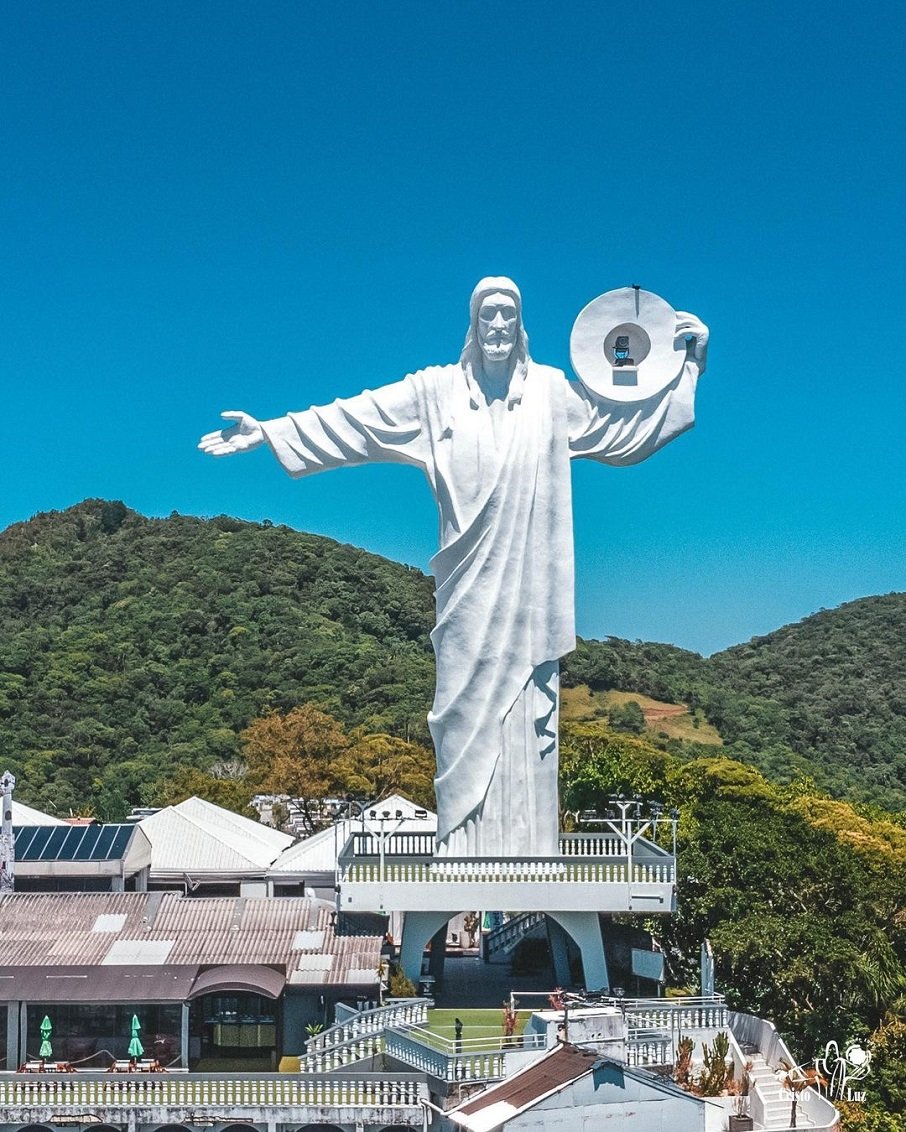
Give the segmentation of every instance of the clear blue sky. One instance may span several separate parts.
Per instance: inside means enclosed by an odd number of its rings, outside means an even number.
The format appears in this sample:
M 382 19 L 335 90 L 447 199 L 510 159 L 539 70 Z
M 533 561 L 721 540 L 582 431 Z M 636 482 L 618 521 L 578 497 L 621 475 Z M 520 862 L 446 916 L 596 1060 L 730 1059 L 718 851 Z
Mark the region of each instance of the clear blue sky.
M 148 515 L 225 513 L 292 524 L 425 568 L 437 530 L 428 488 L 415 470 L 380 466 L 292 482 L 265 451 L 223 462 L 203 458 L 193 446 L 224 408 L 244 408 L 263 419 L 392 380 L 422 365 L 455 360 L 466 328 L 468 292 L 481 274 L 508 273 L 521 284 L 534 357 L 568 368 L 568 332 L 579 309 L 601 291 L 635 282 L 698 314 L 713 328 L 709 371 L 699 389 L 697 428 L 643 465 L 623 471 L 587 463 L 574 470 L 579 632 L 667 641 L 709 652 L 857 596 L 906 588 L 904 303 L 906 136 L 902 50 L 906 21 L 899 4 L 523 3 L 44 2 L 31 0 L 0 12 L 0 142 L 4 223 L 2 323 L 3 427 L 0 526 L 92 496 L 119 498 Z

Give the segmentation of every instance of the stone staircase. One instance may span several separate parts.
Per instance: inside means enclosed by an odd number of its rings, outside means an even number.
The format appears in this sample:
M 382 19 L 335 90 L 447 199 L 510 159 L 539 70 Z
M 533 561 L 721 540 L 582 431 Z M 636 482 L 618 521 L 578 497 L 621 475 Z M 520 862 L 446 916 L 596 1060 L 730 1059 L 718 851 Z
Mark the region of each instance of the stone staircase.
M 762 1100 L 764 1121 L 758 1127 L 773 1130 L 786 1130 L 790 1129 L 793 1094 L 784 1088 L 777 1074 L 760 1054 L 750 1054 L 746 1056 L 752 1065 L 749 1075 L 751 1089 L 757 1090 Z M 796 1129 L 814 1127 L 813 1123 L 799 1107 L 796 1119 Z
M 493 958 L 497 956 L 509 954 L 521 941 L 534 932 L 545 919 L 544 913 L 539 911 L 533 911 L 520 914 L 506 921 L 488 934 L 485 941 L 488 957 Z

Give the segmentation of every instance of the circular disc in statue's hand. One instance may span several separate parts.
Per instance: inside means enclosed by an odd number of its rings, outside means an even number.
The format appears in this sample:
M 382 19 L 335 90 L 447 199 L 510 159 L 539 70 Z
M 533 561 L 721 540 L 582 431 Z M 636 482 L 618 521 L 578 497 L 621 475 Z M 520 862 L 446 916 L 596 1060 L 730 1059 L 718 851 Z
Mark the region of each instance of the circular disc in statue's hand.
M 626 287 L 607 292 L 592 300 L 578 315 L 570 336 L 570 356 L 577 376 L 597 396 L 620 402 L 636 402 L 658 395 L 680 375 L 686 358 L 685 344 L 682 338 L 676 341 L 676 313 L 667 302 L 653 293 L 634 287 Z

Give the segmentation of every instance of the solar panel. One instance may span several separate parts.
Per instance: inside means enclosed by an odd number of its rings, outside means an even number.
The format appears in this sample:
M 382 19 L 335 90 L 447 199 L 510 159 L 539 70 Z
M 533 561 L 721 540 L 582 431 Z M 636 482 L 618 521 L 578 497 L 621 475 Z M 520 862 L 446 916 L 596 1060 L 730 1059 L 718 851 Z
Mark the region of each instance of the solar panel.
M 109 825 L 13 827 L 16 839 L 15 856 L 18 861 L 85 861 L 118 860 L 124 856 L 135 828 L 133 824 L 113 824 Z
M 133 834 L 135 826 L 130 824 L 116 827 L 116 834 L 110 850 L 109 857 L 114 859 L 118 859 L 124 856 L 131 838 Z
M 71 827 L 61 841 L 56 853 L 56 859 L 62 861 L 67 861 L 75 859 L 83 836 L 83 828 Z M 48 853 L 52 849 L 53 843 L 53 838 L 47 848 Z
M 90 859 L 97 860 L 107 859 L 117 831 L 119 827 L 114 825 L 99 827 L 94 827 L 101 829 L 95 843 L 90 850 L 91 854 Z

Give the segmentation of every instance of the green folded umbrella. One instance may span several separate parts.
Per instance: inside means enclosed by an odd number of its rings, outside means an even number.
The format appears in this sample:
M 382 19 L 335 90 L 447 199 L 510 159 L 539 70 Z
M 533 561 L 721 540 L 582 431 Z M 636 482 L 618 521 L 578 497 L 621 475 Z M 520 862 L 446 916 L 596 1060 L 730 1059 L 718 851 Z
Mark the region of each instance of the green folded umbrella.
M 39 1057 L 43 1059 L 54 1056 L 50 1040 L 52 1029 L 52 1025 L 49 1018 L 46 1014 L 40 1025 L 40 1031 L 42 1039 L 39 1051 Z
M 133 1058 L 139 1058 L 144 1054 L 144 1049 L 139 1039 L 138 1035 L 141 1028 L 137 1015 L 133 1015 L 131 1023 L 131 1039 L 128 1048 L 129 1055 Z

